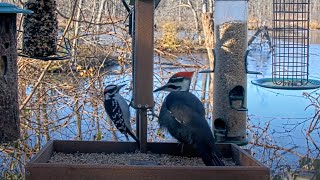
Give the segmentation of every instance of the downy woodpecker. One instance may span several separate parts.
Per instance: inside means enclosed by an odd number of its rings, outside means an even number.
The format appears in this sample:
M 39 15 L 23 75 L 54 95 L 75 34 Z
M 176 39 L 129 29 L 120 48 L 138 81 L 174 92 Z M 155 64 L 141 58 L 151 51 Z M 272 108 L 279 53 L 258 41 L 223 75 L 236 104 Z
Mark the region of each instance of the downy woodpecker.
M 165 85 L 153 91 L 155 92 L 160 91 L 168 91 L 170 92 L 166 97 L 162 105 L 159 116 L 159 123 L 161 128 L 167 129 L 169 133 L 181 143 L 190 144 L 193 146 L 202 159 L 206 166 L 224 166 L 224 164 L 217 155 L 220 154 L 217 149 L 215 143 L 215 139 L 205 118 L 205 110 L 203 105 L 199 99 L 196 96 L 189 92 L 192 77 L 194 72 L 180 72 L 173 75 Z
M 129 134 L 138 144 L 139 146 L 139 141 L 137 137 L 133 134 L 130 121 L 130 115 L 129 106 L 124 98 L 119 94 L 119 90 L 125 85 L 109 85 L 105 87 L 104 92 L 104 105 L 108 118 L 110 118 L 116 127 L 120 132 L 126 136 L 127 140 L 129 140 L 128 135 Z

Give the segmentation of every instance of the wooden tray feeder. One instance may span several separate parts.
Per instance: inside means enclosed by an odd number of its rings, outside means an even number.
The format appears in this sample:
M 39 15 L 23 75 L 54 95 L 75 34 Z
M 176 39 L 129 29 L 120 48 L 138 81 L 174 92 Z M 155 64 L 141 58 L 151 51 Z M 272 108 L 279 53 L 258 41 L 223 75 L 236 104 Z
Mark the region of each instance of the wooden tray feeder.
M 176 180 L 181 179 L 185 180 L 192 179 L 211 180 L 215 179 L 254 180 L 270 180 L 270 174 L 269 169 L 251 157 L 248 153 L 241 149 L 237 145 L 231 144 L 217 144 L 224 157 L 231 158 L 236 162 L 237 166 L 212 167 L 206 166 L 170 166 L 142 165 L 131 165 L 83 164 L 75 164 L 47 163 L 54 152 L 71 153 L 115 153 L 134 152 L 137 148 L 136 143 L 128 142 L 114 142 L 92 141 L 61 141 L 55 140 L 48 143 L 26 166 L 25 180 L 32 180 L 54 179 L 65 180 L 93 179 L 98 180 L 102 179 L 117 180 L 128 179 L 133 180 L 137 179 L 142 180 L 148 179 L 165 180 L 174 179 Z M 147 143 L 147 150 L 153 153 L 164 154 L 179 155 L 181 150 L 177 143 Z M 185 156 L 191 157 L 196 155 L 192 147 L 186 145 L 184 148 Z
M 16 140 L 20 137 L 20 128 L 19 113 L 18 98 L 17 65 L 17 54 L 16 21 L 16 13 L 32 13 L 32 11 L 21 9 L 11 4 L 5 3 L 0 3 L 0 143 L 5 143 L 10 142 Z

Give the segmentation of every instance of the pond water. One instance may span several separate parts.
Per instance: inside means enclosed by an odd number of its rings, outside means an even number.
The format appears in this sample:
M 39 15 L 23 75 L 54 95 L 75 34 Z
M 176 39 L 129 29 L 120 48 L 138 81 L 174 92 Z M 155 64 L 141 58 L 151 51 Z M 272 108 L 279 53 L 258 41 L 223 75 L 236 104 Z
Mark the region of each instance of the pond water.
M 307 108 L 312 102 L 303 94 L 308 93 L 317 98 L 320 92 L 316 89 L 312 90 L 277 90 L 260 87 L 252 84 L 251 80 L 267 77 L 271 77 L 271 71 L 272 71 L 270 54 L 264 53 L 252 52 L 250 55 L 250 70 L 262 72 L 264 75 L 248 75 L 248 88 L 247 92 L 248 102 L 248 113 L 252 123 L 256 125 L 260 125 L 261 127 L 269 125 L 270 126 L 268 130 L 270 137 L 269 137 L 273 142 L 269 144 L 277 144 L 282 147 L 289 149 L 294 148 L 294 150 L 303 155 L 309 154 L 309 150 L 314 151 L 316 147 L 312 145 L 307 141 L 306 132 L 315 114 L 315 109 L 312 107 Z M 309 78 L 316 79 L 320 78 L 319 68 L 320 66 L 320 44 L 310 44 L 310 64 L 309 69 L 310 74 Z M 311 133 L 311 135 L 317 145 L 320 145 L 318 130 Z M 297 156 L 293 156 L 289 153 L 290 158 L 287 159 L 289 164 L 293 164 L 297 160 Z M 318 156 L 319 152 L 312 154 L 314 157 Z

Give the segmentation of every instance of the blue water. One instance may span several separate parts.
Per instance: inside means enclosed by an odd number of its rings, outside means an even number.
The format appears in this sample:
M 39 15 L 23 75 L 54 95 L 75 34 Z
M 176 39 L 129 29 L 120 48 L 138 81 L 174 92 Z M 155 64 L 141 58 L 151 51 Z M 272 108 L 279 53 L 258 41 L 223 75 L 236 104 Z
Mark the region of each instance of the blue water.
M 252 52 L 249 56 L 250 70 L 262 72 L 264 75 L 248 75 L 247 99 L 248 103 L 248 115 L 252 124 L 263 129 L 269 124 L 268 133 L 264 140 L 268 144 L 274 144 L 289 149 L 294 148 L 293 150 L 302 155 L 309 153 L 310 157 L 316 157 L 318 154 L 315 147 L 311 142 L 307 140 L 306 132 L 315 113 L 315 109 L 312 107 L 308 107 L 312 102 L 302 94 L 307 93 L 315 97 L 318 97 L 319 89 L 307 90 L 279 90 L 260 87 L 252 84 L 251 80 L 267 77 L 271 77 L 271 56 L 266 52 L 262 53 L 256 52 Z M 310 47 L 309 74 L 310 72 L 309 78 L 316 79 L 320 78 L 319 68 L 320 66 L 320 44 L 311 44 Z M 281 158 L 285 158 L 284 164 L 297 165 L 298 156 L 287 153 Z M 312 137 L 316 145 L 320 145 L 320 136 L 317 131 L 313 131 L 310 136 Z M 308 150 L 313 151 L 311 154 Z M 258 132 L 262 133 L 262 129 Z M 259 154 L 257 157 L 261 157 Z

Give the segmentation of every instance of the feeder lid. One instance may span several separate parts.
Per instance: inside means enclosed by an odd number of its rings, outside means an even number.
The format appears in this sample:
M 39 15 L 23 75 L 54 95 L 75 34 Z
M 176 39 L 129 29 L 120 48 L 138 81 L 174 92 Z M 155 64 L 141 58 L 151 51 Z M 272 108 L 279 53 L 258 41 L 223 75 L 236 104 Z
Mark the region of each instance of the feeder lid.
M 23 9 L 22 9 L 12 4 L 6 3 L 0 3 L 0 14 L 9 13 L 18 13 L 29 14 L 34 12 L 29 10 Z

